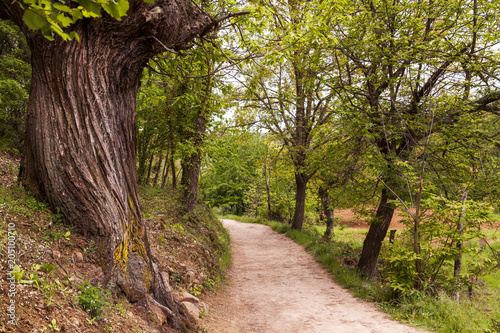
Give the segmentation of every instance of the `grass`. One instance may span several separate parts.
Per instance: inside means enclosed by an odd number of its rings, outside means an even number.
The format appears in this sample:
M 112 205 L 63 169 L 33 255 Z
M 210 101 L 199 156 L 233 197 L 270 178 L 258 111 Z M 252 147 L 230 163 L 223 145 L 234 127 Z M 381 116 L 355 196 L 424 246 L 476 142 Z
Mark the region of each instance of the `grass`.
M 225 217 L 249 223 L 258 223 L 267 225 L 277 232 L 283 233 L 299 244 L 303 245 L 332 276 L 334 280 L 349 290 L 356 296 L 363 299 L 376 302 L 380 309 L 391 315 L 395 320 L 435 332 L 476 333 L 480 332 L 487 333 L 500 332 L 500 272 L 496 269 L 485 275 L 475 290 L 472 300 L 464 296 L 459 303 L 443 291 L 432 294 L 417 291 L 413 291 L 403 296 L 397 295 L 385 285 L 378 281 L 369 281 L 361 277 L 355 268 L 367 230 L 338 227 L 334 228 L 334 236 L 330 242 L 322 242 L 321 237 L 325 228 L 321 226 L 309 226 L 305 225 L 303 231 L 291 230 L 289 225 L 258 218 L 253 218 L 230 215 Z M 486 230 L 486 234 L 493 248 L 500 249 L 499 232 L 494 230 Z M 481 247 L 480 241 L 470 246 Z M 465 258 L 466 263 L 474 258 Z M 484 255 L 490 250 L 484 248 Z

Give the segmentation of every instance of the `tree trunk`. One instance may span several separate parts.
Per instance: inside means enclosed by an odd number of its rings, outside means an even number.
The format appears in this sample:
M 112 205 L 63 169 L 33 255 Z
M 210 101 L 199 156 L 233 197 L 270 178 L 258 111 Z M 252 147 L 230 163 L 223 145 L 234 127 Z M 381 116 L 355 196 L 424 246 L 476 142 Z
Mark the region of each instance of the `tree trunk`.
M 187 2 L 157 0 L 155 4 L 132 0 L 127 17 L 119 22 L 108 17 L 81 20 L 73 26 L 81 38 L 81 42 L 46 41 L 39 32 L 28 31 L 22 24 L 22 11 L 16 2 L 4 1 L 0 2 L 0 16 L 14 20 L 24 31 L 32 52 L 32 82 L 28 111 L 25 146 L 20 173 L 23 185 L 40 199 L 46 199 L 53 209 L 59 209 L 65 222 L 74 225 L 83 233 L 94 238 L 98 247 L 100 263 L 105 275 L 103 283 L 110 288 L 123 291 L 131 301 L 147 300 L 147 294 L 153 294 L 156 301 L 168 308 L 169 325 L 177 329 L 183 328 L 179 310 L 186 319 L 186 309 L 174 300 L 151 257 L 149 244 L 137 191 L 135 124 L 136 95 L 143 67 L 148 58 L 163 50 L 153 35 L 173 50 L 183 47 L 209 24 L 210 20 Z
M 161 187 L 163 189 L 165 187 L 168 176 L 169 166 L 169 147 L 167 147 L 167 152 L 165 158 L 165 162 L 162 174 L 162 178 Z
M 324 234 L 322 238 L 327 241 L 331 240 L 333 232 L 334 222 L 334 212 L 331 208 L 331 199 L 327 189 L 320 185 L 318 192 L 321 202 L 324 216 L 326 221 L 326 229 Z
M 163 161 L 163 155 L 160 155 L 158 164 L 157 165 L 157 169 L 153 182 L 152 186 L 155 187 L 159 177 L 160 173 L 162 173 L 162 168 L 161 168 Z
M 270 219 L 272 214 L 271 209 L 271 203 L 270 184 L 270 172 L 268 173 L 266 164 L 265 166 L 264 164 L 264 174 L 266 190 L 267 198 L 267 215 L 268 219 Z
M 395 208 L 393 204 L 387 202 L 393 198 L 393 195 L 384 187 L 382 190 L 380 202 L 374 220 L 371 224 L 367 235 L 364 242 L 361 256 L 357 266 L 364 276 L 371 278 L 375 278 L 377 269 L 378 259 L 382 243 L 386 235 L 391 223 Z
M 172 186 L 173 190 L 176 190 L 177 186 L 177 181 L 175 164 L 174 155 L 172 151 L 170 162 L 171 171 L 172 175 Z
M 461 282 L 460 277 L 462 270 L 462 258 L 463 254 L 462 252 L 463 242 L 459 240 L 456 245 L 457 252 L 454 263 L 454 277 L 456 281 L 456 287 L 457 289 L 455 295 L 455 299 L 458 301 L 460 297 L 460 292 Z M 462 237 L 464 233 L 464 222 L 466 210 L 466 203 L 467 199 L 468 191 L 469 190 L 465 189 L 462 195 L 461 202 L 462 200 L 462 206 L 457 223 L 457 233 Z
M 183 160 L 181 183 L 183 186 L 183 195 L 184 209 L 186 213 L 191 212 L 194 208 L 197 196 L 199 178 L 202 160 L 201 147 L 206 129 L 206 120 L 203 114 L 203 110 L 199 110 L 196 120 L 195 130 L 194 137 L 195 135 L 194 144 L 196 153 L 192 155 L 184 161 Z
M 187 159 L 183 163 L 183 170 L 181 178 L 181 183 L 183 187 L 183 208 L 186 213 L 191 212 L 194 208 L 197 196 L 197 191 L 202 159 L 201 152 L 200 152 L 195 155 Z
M 138 155 L 137 157 L 138 161 L 138 184 L 142 184 L 144 180 L 146 170 L 147 152 L 147 148 L 148 144 L 146 143 L 146 139 L 142 140 L 144 141 L 138 143 L 138 147 L 137 151 Z
M 301 231 L 302 229 L 304 217 L 306 193 L 308 178 L 306 175 L 297 172 L 295 174 L 296 186 L 295 210 L 291 228 L 295 230 Z
M 151 174 L 152 168 L 153 163 L 155 155 L 153 154 L 151 154 L 151 155 L 148 166 L 148 171 L 144 184 L 149 185 L 150 181 Z

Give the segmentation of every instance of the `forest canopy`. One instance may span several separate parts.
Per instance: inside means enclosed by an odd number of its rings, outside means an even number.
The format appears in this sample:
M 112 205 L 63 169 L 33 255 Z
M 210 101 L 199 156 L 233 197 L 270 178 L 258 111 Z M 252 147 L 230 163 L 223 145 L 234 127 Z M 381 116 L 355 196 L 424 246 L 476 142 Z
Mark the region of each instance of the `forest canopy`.
M 499 24 L 500 2 L 475 0 L 389 1 L 348 0 L 272 1 L 238 3 L 233 1 L 201 2 L 155 0 L 74 0 L 70 1 L 28 0 L 0 3 L 0 129 L 0 146 L 22 155 L 20 179 L 25 188 L 60 212 L 67 223 L 77 226 L 82 233 L 99 238 L 107 284 L 130 297 L 147 294 L 180 317 L 175 303 L 161 282 L 161 275 L 151 258 L 137 186 L 165 188 L 180 198 L 185 216 L 193 214 L 195 203 L 202 200 L 219 212 L 263 217 L 283 223 L 298 231 L 324 224 L 323 242 L 330 241 L 339 223 L 335 210 L 351 209 L 368 227 L 355 267 L 367 278 L 383 277 L 391 290 L 398 295 L 431 287 L 458 290 L 478 284 L 478 277 L 498 268 L 498 251 L 490 246 L 492 254 L 466 266 L 461 259 L 476 251 L 470 242 L 489 240 L 483 231 L 500 217 L 499 149 L 500 83 Z M 389 248 L 386 237 L 396 215 L 405 228 Z M 171 325 L 181 327 L 178 318 Z

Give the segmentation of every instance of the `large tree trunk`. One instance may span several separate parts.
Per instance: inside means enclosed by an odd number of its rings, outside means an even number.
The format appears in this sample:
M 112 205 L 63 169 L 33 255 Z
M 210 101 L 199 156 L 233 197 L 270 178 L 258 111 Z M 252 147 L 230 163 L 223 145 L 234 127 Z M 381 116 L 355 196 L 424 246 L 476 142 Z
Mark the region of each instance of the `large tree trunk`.
M 185 1 L 158 1 L 154 4 L 131 0 L 127 19 L 116 21 L 108 17 L 79 21 L 73 28 L 80 36 L 81 42 L 48 41 L 38 33 L 23 28 L 32 52 L 32 67 L 33 77 L 28 111 L 25 146 L 21 167 L 22 184 L 40 199 L 46 199 L 53 209 L 59 209 L 65 221 L 77 227 L 81 232 L 94 238 L 99 247 L 100 263 L 105 274 L 105 285 L 126 294 L 131 301 L 146 300 L 151 293 L 157 301 L 169 309 L 169 324 L 179 330 L 182 326 L 178 311 L 186 312 L 184 308 L 176 303 L 166 288 L 159 272 L 152 260 L 137 191 L 135 132 L 135 117 L 136 95 L 143 67 L 148 58 L 161 51 L 162 47 L 153 36 L 172 49 L 182 48 L 211 22 L 208 18 Z M 0 4 L 0 17 L 8 17 L 22 27 L 22 12 L 16 2 L 4 1 Z
M 301 174 L 303 173 L 295 172 L 296 186 L 295 210 L 291 228 L 295 230 L 301 231 L 302 229 L 304 217 L 305 208 L 306 192 L 308 179 L 307 175 Z
M 390 226 L 395 209 L 394 204 L 387 202 L 393 198 L 393 195 L 384 187 L 382 190 L 381 197 L 374 221 L 370 225 L 368 233 L 364 241 L 362 252 L 357 268 L 367 277 L 374 278 L 376 275 L 378 260 L 379 255 L 382 243 Z

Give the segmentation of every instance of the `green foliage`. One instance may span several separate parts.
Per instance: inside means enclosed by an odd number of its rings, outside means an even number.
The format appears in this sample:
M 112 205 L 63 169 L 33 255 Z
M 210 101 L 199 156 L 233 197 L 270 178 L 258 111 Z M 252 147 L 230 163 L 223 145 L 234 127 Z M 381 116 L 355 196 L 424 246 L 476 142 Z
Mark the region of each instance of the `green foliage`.
M 57 324 L 55 317 L 54 319 L 52 319 L 50 324 L 47 326 L 53 331 L 61 331 L 61 330 Z
M 22 149 L 22 145 L 24 137 L 24 119 L 26 112 L 31 81 L 30 53 L 25 38 L 17 26 L 9 21 L 0 20 L 0 149 L 4 151 L 8 151 L 12 153 L 19 153 Z
M 497 309 L 491 307 L 486 314 L 483 309 L 488 306 L 489 302 L 485 300 L 477 300 L 475 303 L 467 300 L 461 302 L 457 302 L 445 293 L 440 293 L 436 296 L 431 296 L 425 293 L 415 291 L 409 295 L 402 297 L 396 307 L 385 307 L 399 320 L 405 322 L 414 324 L 418 323 L 423 326 L 427 327 L 434 332 L 461 332 L 465 333 L 488 332 L 497 332 L 495 329 L 495 320 L 499 314 Z M 494 295 L 497 300 L 498 295 Z
M 104 312 L 105 308 L 109 306 L 108 295 L 99 285 L 95 287 L 95 286 L 90 285 L 88 281 L 85 281 L 77 286 L 79 291 L 78 300 L 79 305 L 94 318 L 101 318 Z
M 12 274 L 16 281 L 17 282 L 19 283 L 24 275 L 25 274 L 25 270 L 21 269 L 20 266 L 16 265 L 15 264 L 13 271 L 12 269 Z
M 47 274 L 49 274 L 55 270 L 58 266 L 56 264 L 50 263 L 44 263 L 40 268 L 41 271 Z
M 248 195 L 251 188 L 249 185 L 255 182 L 257 175 L 256 161 L 262 148 L 262 143 L 256 134 L 242 132 L 244 133 L 239 133 L 229 134 L 220 138 L 215 138 L 210 142 L 210 146 L 208 150 L 207 167 L 202 176 L 200 184 L 204 200 L 214 207 L 219 207 L 228 206 L 230 212 L 238 214 L 244 213 L 247 208 Z
M 205 149 L 206 135 L 207 129 L 211 127 L 217 117 L 221 116 L 222 110 L 225 105 L 222 94 L 228 90 L 228 85 L 222 81 L 223 74 L 218 68 L 224 60 L 217 40 L 212 43 L 204 43 L 193 48 L 188 52 L 182 52 L 174 56 L 170 54 L 159 57 L 150 61 L 148 68 L 144 71 L 141 88 L 138 95 L 138 130 L 137 134 L 138 170 L 140 183 L 148 181 L 147 169 L 151 170 L 151 163 L 155 157 L 166 155 L 170 160 L 167 167 L 162 175 L 162 186 L 164 186 L 167 171 L 175 172 L 175 161 L 180 159 L 183 173 L 181 181 L 185 187 L 190 180 L 186 179 L 188 169 L 196 163 L 197 157 L 203 153 Z M 160 172 L 161 162 L 153 167 L 156 173 Z
M 129 2 L 126 0 L 71 0 L 77 5 L 71 6 L 49 0 L 24 0 L 18 3 L 25 9 L 23 17 L 23 21 L 31 30 L 40 30 L 44 37 L 53 41 L 56 34 L 66 41 L 74 39 L 80 42 L 79 35 L 74 31 L 69 31 L 65 28 L 69 27 L 77 21 L 86 18 L 102 17 L 101 8 L 112 17 L 118 20 L 125 16 L 129 8 Z
M 397 293 L 405 294 L 413 290 L 416 281 L 419 277 L 415 269 L 415 263 L 417 258 L 422 259 L 414 252 L 411 244 L 396 241 L 395 243 L 388 246 L 387 252 L 382 254 L 385 260 L 383 268 L 384 272 L 384 277 L 387 279 L 389 287 Z

